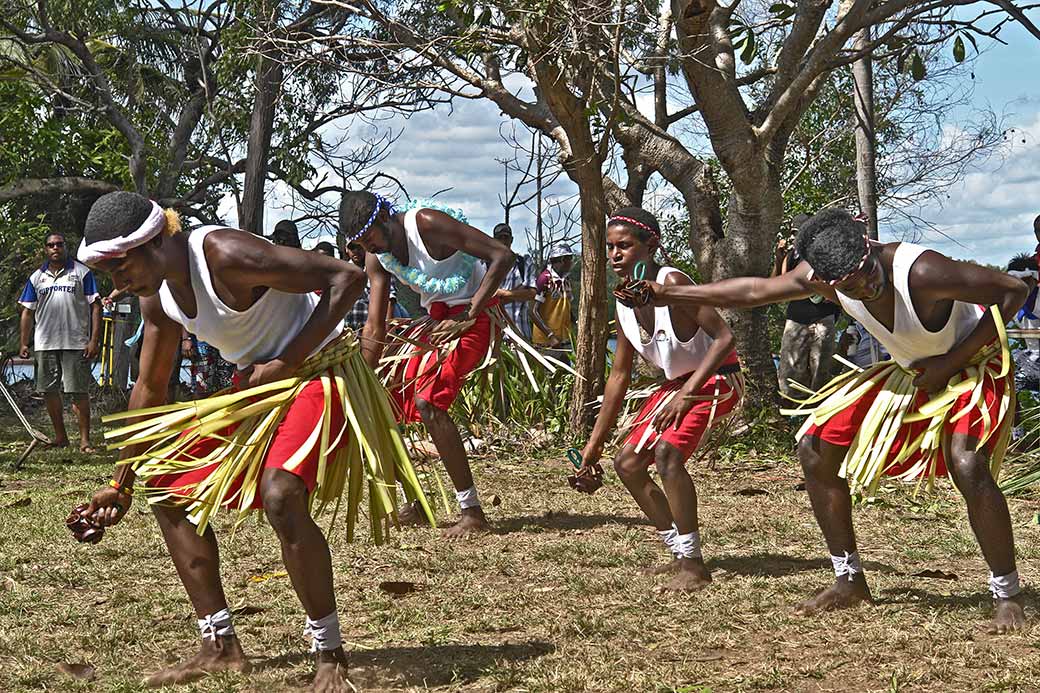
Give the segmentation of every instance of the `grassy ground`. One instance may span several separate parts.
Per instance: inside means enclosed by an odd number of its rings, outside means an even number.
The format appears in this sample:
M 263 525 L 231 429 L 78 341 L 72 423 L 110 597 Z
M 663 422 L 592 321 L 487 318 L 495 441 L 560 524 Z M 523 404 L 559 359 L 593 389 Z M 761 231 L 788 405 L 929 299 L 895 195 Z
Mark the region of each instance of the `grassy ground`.
M 694 470 L 701 499 L 702 535 L 715 583 L 701 594 L 678 596 L 658 592 L 662 578 L 644 577 L 638 568 L 665 561 L 654 533 L 615 478 L 592 498 L 569 490 L 560 454 L 528 459 L 502 452 L 477 458 L 474 467 L 485 499 L 496 493 L 502 505 L 488 510 L 497 532 L 468 543 L 448 544 L 427 531 L 407 529 L 387 547 L 345 543 L 341 527 L 332 531 L 337 590 L 354 685 L 365 691 L 745 691 L 915 691 L 1040 690 L 1040 627 L 1009 637 L 989 637 L 978 627 L 988 616 L 984 566 L 969 529 L 963 507 L 947 483 L 936 496 L 915 500 L 902 489 L 888 487 L 879 503 L 855 510 L 860 546 L 878 604 L 813 620 L 793 616 L 791 606 L 829 581 L 829 565 L 793 460 L 731 454 L 710 471 L 702 461 Z M 110 458 L 53 451 L 35 454 L 21 472 L 9 471 L 20 447 L 14 426 L 0 428 L 0 691 L 138 691 L 143 675 L 196 648 L 197 627 L 153 521 L 137 509 L 96 547 L 73 543 L 63 525 L 64 516 L 110 474 Z M 302 636 L 303 614 L 281 569 L 277 544 L 267 526 L 249 523 L 232 541 L 224 517 L 216 520 L 229 599 L 241 612 L 236 626 L 257 668 L 252 676 L 226 675 L 181 687 L 181 691 L 280 691 L 304 688 L 310 668 Z M 1040 567 L 1036 501 L 1011 501 L 1022 574 L 1030 581 Z M 419 591 L 397 598 L 379 589 L 381 580 L 414 581 Z M 59 670 L 63 662 L 93 665 L 95 681 L 78 681 Z M 953 580 L 913 576 L 927 569 L 956 574 Z M 1029 613 L 1036 616 L 1036 593 L 1028 591 Z

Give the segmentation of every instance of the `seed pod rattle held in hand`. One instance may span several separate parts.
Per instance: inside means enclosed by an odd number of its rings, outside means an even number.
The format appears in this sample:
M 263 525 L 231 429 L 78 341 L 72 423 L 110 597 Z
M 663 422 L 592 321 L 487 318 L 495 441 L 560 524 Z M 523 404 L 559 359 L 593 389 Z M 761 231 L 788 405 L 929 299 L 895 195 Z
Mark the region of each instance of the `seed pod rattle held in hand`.
M 644 280 L 647 267 L 645 262 L 639 260 L 634 268 L 632 278 L 627 279 L 615 288 L 613 294 L 621 304 L 631 308 L 647 305 L 652 299 L 651 293 Z
M 576 470 L 575 474 L 568 476 L 567 479 L 570 486 L 577 491 L 591 495 L 603 485 L 603 468 L 597 463 L 584 468 L 582 457 L 579 451 L 574 448 L 570 448 L 567 453 L 568 459 Z
M 104 527 L 98 524 L 90 517 L 85 514 L 88 504 L 81 504 L 73 509 L 66 521 L 66 526 L 78 542 L 83 543 L 97 544 L 103 538 L 104 532 Z

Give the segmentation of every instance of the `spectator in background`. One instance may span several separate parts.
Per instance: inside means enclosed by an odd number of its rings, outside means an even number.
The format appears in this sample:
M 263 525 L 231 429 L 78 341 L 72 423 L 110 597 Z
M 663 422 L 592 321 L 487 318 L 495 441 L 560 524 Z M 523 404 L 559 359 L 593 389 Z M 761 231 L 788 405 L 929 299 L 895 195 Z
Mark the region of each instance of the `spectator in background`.
M 276 224 L 271 237 L 272 242 L 277 245 L 296 248 L 302 248 L 297 226 L 290 220 L 281 220 Z
M 345 324 L 360 335 L 367 321 L 370 297 L 370 287 L 366 280 L 366 285 L 362 293 L 345 317 Z M 347 258 L 360 268 L 365 269 L 365 250 L 355 242 L 347 245 Z M 391 277 L 389 292 L 389 298 L 387 310 L 387 321 L 400 315 L 396 300 L 397 288 L 395 279 Z
M 513 266 L 495 294 L 502 304 L 505 311 L 516 326 L 521 336 L 530 341 L 532 334 L 530 311 L 530 302 L 535 298 L 536 292 L 535 288 L 536 278 L 534 264 L 529 255 L 516 253 Z M 512 248 L 513 238 L 511 227 L 505 223 L 499 223 L 493 230 L 493 237 L 508 248 Z
M 781 392 L 790 397 L 803 397 L 803 393 L 790 386 L 789 381 L 795 381 L 815 392 L 828 381 L 832 371 L 832 357 L 836 348 L 835 322 L 841 308 L 817 295 L 810 298 L 789 302 L 786 311 L 786 320 L 781 345 L 778 379 Z M 781 275 L 795 268 L 802 260 L 790 239 L 781 238 L 777 244 L 772 277 Z M 798 229 L 809 217 L 800 213 L 792 221 L 793 232 L 797 233 Z
M 1037 241 L 1037 245 L 1034 252 L 1034 256 L 1036 263 L 1036 268 L 1040 270 L 1040 215 L 1038 215 L 1033 222 L 1034 235 Z
M 839 341 L 837 352 L 859 367 L 864 369 L 878 362 L 889 359 L 890 355 L 884 347 L 858 322 L 850 319 L 849 325 L 843 332 Z
M 1022 329 L 1036 330 L 1040 328 L 1040 305 L 1038 305 L 1037 268 L 1035 256 L 1024 253 L 1013 257 L 1006 267 L 1009 273 L 1027 282 L 1030 287 L 1030 291 L 1023 305 L 1014 318 L 1014 324 Z M 1016 368 L 1016 389 L 1021 390 L 1040 390 L 1040 338 L 1027 337 L 1020 340 L 1011 340 L 1012 353 Z M 1025 348 L 1015 348 L 1021 346 Z
M 323 241 L 315 245 L 312 251 L 334 258 L 338 257 L 337 256 L 335 247 L 331 242 Z
M 93 452 L 90 442 L 90 411 L 88 390 L 92 379 L 91 362 L 98 354 L 101 325 L 101 304 L 93 274 L 85 265 L 69 257 L 66 238 L 62 233 L 49 233 L 45 239 L 47 261 L 30 276 L 18 302 L 22 307 L 20 356 L 27 359 L 30 351 L 30 336 L 35 353 L 36 390 L 44 395 L 47 410 L 55 430 L 54 447 L 66 447 L 69 443 L 63 416 L 63 393 L 72 397 L 79 424 L 80 450 L 86 453 Z
M 573 266 L 573 252 L 568 244 L 558 244 L 551 249 L 548 259 L 548 266 L 539 276 L 536 282 L 535 306 L 531 316 L 534 323 L 533 334 L 533 343 L 538 346 L 553 349 L 565 350 L 570 348 L 574 321 L 572 314 L 572 294 L 569 276 Z

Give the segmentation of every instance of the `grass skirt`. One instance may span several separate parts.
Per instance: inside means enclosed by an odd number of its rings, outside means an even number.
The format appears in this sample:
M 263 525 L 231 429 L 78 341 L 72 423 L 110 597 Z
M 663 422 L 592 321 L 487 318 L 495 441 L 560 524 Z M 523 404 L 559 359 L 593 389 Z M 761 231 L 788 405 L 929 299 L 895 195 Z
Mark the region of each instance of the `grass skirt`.
M 396 485 L 400 483 L 409 502 L 417 499 L 432 523 L 432 515 L 395 424 L 386 392 L 362 359 L 355 334 L 349 331 L 303 363 L 295 377 L 243 390 L 222 392 L 201 400 L 125 412 L 103 418 L 104 423 L 135 418 L 135 422 L 104 433 L 110 450 L 148 444 L 147 450 L 120 462 L 133 466 L 149 502 L 164 502 L 183 506 L 201 535 L 213 511 L 223 505 L 237 512 L 236 527 L 253 508 L 268 451 L 275 434 L 297 396 L 311 381 L 320 380 L 324 393 L 324 409 L 319 422 L 292 458 L 301 459 L 318 450 L 317 477 L 308 501 L 315 516 L 332 505 L 334 523 L 345 491 L 348 540 L 353 538 L 366 481 L 368 488 L 368 514 L 373 538 L 379 543 L 391 523 L 396 524 Z M 192 494 L 185 496 L 170 489 L 148 485 L 148 480 L 200 470 L 212 465 L 214 470 L 193 486 Z M 207 437 L 220 442 L 200 458 L 186 454 Z M 333 397 L 337 398 L 345 419 L 339 430 L 332 430 Z
M 852 492 L 874 495 L 881 477 L 898 469 L 897 478 L 933 485 L 935 478 L 943 473 L 943 449 L 955 429 L 971 425 L 978 441 L 976 451 L 989 447 L 991 473 L 997 478 L 1009 440 L 1015 412 L 1014 382 L 1006 333 L 998 311 L 992 309 L 999 336 L 997 341 L 980 350 L 967 367 L 951 379 L 945 390 L 929 398 L 913 385 L 917 373 L 903 368 L 892 361 L 879 362 L 864 370 L 858 369 L 839 375 L 793 408 L 782 410 L 783 415 L 808 416 L 797 434 L 798 439 L 842 413 L 877 389 L 877 394 L 859 425 L 839 473 L 848 480 Z

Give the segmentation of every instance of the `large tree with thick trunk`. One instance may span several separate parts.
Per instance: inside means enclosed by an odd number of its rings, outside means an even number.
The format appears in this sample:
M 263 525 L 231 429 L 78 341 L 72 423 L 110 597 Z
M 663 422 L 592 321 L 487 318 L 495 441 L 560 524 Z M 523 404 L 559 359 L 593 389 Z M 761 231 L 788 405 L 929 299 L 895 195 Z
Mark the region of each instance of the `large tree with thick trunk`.
M 324 0 L 355 9 L 371 19 L 378 30 L 365 39 L 366 45 L 406 64 L 423 63 L 442 71 L 441 90 L 458 97 L 490 99 L 508 116 L 555 139 L 564 168 L 578 186 L 583 210 L 583 266 L 596 273 L 601 265 L 603 212 L 616 205 L 641 203 L 651 177 L 660 176 L 673 186 L 689 211 L 690 240 L 702 280 L 739 275 L 765 275 L 770 271 L 774 241 L 784 216 L 784 166 L 791 135 L 831 74 L 865 57 L 899 61 L 914 70 L 922 61 L 919 51 L 967 32 L 991 33 L 1000 27 L 981 27 L 994 6 L 960 0 L 799 0 L 795 2 L 679 0 L 661 3 L 566 0 L 553 3 L 518 1 L 475 3 L 464 0 L 408 3 Z M 574 402 L 576 424 L 584 421 L 579 411 L 602 381 L 602 361 L 586 351 L 603 349 L 599 329 L 605 284 L 583 284 L 578 369 L 584 384 Z M 760 402 L 772 401 L 775 386 L 764 311 L 728 313 L 753 383 L 763 386 L 753 396 Z M 710 147 L 710 157 L 698 152 L 678 128 L 694 121 Z M 652 95 L 652 109 L 641 103 L 641 93 Z M 979 6 L 978 15 L 968 15 L 965 6 Z M 603 154 L 607 136 L 615 150 Z M 599 165 L 599 182 L 591 180 Z

